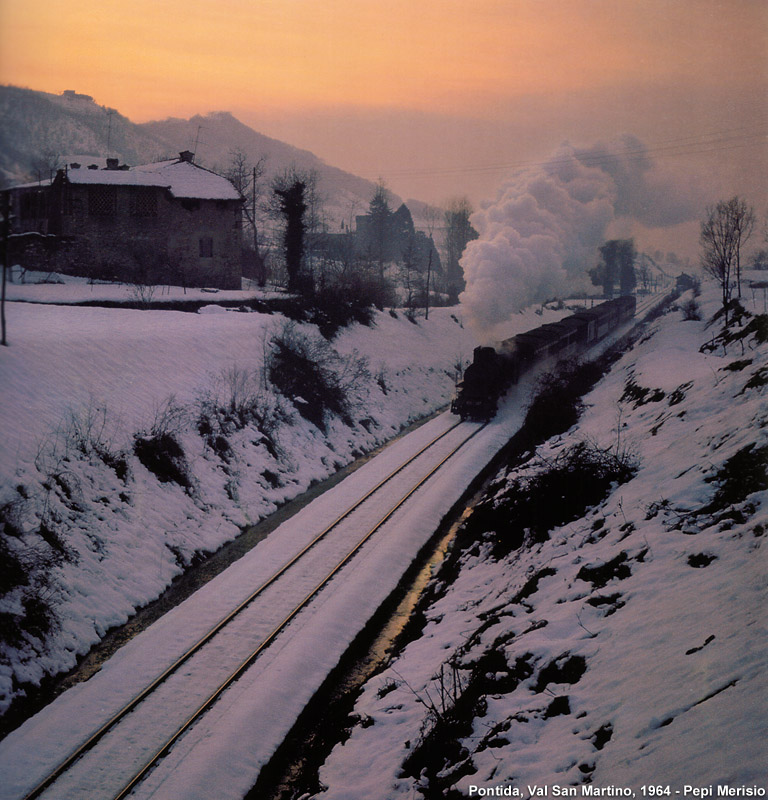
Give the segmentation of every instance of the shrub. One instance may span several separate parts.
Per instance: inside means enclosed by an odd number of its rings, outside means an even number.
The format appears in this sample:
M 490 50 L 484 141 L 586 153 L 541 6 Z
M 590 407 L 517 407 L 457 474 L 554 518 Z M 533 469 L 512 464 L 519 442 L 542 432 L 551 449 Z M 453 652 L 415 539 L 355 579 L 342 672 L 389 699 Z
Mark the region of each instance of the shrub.
M 322 335 L 329 340 L 342 328 L 354 322 L 366 325 L 372 324 L 375 308 L 382 310 L 385 306 L 394 303 L 395 296 L 391 284 L 377 275 L 350 272 L 332 276 L 326 276 L 317 288 L 294 298 L 282 308 L 284 312 L 290 319 L 299 322 L 308 322 L 317 325 Z
M 582 410 L 581 397 L 593 387 L 601 377 L 605 367 L 597 361 L 583 362 L 573 362 L 560 362 L 554 370 L 541 376 L 534 391 L 534 397 L 526 413 L 525 428 L 532 442 L 539 443 L 553 436 L 564 432 L 575 424 Z
M 0 613 L 0 643 L 16 647 L 22 642 L 25 633 L 41 638 L 59 622 L 53 607 L 51 568 L 62 561 L 61 554 L 40 544 L 25 544 L 20 538 L 19 508 L 16 503 L 6 503 L 0 509 L 0 592 L 7 610 Z
M 174 482 L 191 491 L 193 484 L 191 470 L 179 440 L 181 431 L 188 418 L 188 410 L 176 401 L 175 396 L 171 395 L 155 410 L 153 422 L 150 428 L 135 435 L 133 449 L 140 462 L 162 482 Z
M 552 529 L 583 516 L 589 508 L 603 500 L 609 493 L 613 485 L 625 483 L 635 475 L 639 465 L 636 458 L 630 451 L 613 448 L 602 448 L 593 443 L 584 441 L 565 449 L 552 460 L 538 462 L 526 474 L 513 477 L 499 493 L 478 505 L 464 525 L 464 529 L 476 534 L 493 531 L 495 538 L 494 554 L 502 556 L 523 545 L 526 541 L 537 542 L 546 540 Z
M 625 385 L 624 391 L 620 399 L 621 402 L 633 401 L 635 409 L 648 403 L 659 402 L 664 399 L 665 395 L 664 391 L 658 388 L 654 389 L 641 386 L 635 382 L 631 376 Z
M 368 325 L 372 324 L 375 307 L 381 309 L 389 296 L 386 286 L 372 276 L 352 274 L 338 277 L 331 281 L 324 283 L 316 292 L 312 300 L 309 319 L 316 324 L 325 338 L 332 338 L 339 329 L 353 322 Z
M 744 335 L 753 334 L 757 343 L 763 343 L 768 342 L 768 314 L 761 314 L 754 316 L 746 326 L 744 330 Z
M 114 470 L 121 480 L 126 480 L 129 470 L 125 453 L 113 445 L 113 439 L 115 424 L 110 418 L 106 407 L 92 400 L 88 403 L 78 407 L 69 408 L 54 434 L 41 443 L 36 458 L 36 465 L 39 471 L 50 479 L 61 473 L 63 462 L 81 459 L 97 458 Z
M 717 487 L 711 502 L 702 510 L 706 513 L 712 513 L 743 502 L 750 494 L 768 489 L 768 445 L 761 447 L 750 444 L 741 449 L 727 460 L 710 480 Z
M 272 394 L 263 387 L 263 373 L 250 371 L 237 367 L 232 367 L 217 376 L 212 387 L 198 398 L 197 431 L 204 437 L 209 446 L 226 461 L 232 453 L 226 437 L 252 423 L 263 434 L 267 447 L 276 459 L 280 451 L 277 433 L 286 416 Z
M 162 482 L 174 482 L 187 489 L 192 488 L 192 482 L 190 468 L 185 456 L 183 449 L 172 433 L 160 433 L 153 435 L 137 435 L 134 444 L 134 452 L 140 462 Z
M 268 379 L 283 396 L 292 400 L 301 415 L 320 428 L 324 429 L 326 412 L 337 414 L 349 422 L 349 414 L 355 398 L 363 389 L 365 383 L 370 378 L 366 360 L 354 354 L 343 358 L 321 338 L 313 338 L 298 331 L 294 324 L 288 323 L 272 341 L 272 349 L 267 360 Z
M 691 298 L 682 304 L 681 310 L 683 315 L 683 320 L 688 321 L 698 321 L 702 319 L 701 310 L 698 303 L 694 298 Z

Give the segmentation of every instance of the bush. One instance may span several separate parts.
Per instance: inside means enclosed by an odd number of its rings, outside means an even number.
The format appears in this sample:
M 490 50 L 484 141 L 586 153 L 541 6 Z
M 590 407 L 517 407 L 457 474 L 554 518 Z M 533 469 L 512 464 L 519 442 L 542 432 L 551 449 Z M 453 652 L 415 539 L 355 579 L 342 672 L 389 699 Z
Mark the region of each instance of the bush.
M 162 482 L 174 482 L 187 489 L 191 489 L 192 485 L 191 472 L 182 447 L 174 436 L 168 432 L 154 435 L 144 436 L 138 435 L 134 443 L 134 452 L 140 462 Z
M 551 461 L 540 461 L 526 474 L 513 477 L 499 493 L 479 504 L 464 525 L 464 529 L 477 535 L 487 532 L 495 533 L 495 555 L 502 556 L 523 545 L 526 541 L 537 542 L 545 541 L 552 529 L 584 516 L 587 510 L 604 499 L 613 485 L 625 483 L 635 475 L 639 465 L 634 455 L 628 451 L 615 448 L 602 448 L 591 442 L 580 442 L 562 451 Z
M 288 323 L 272 341 L 272 350 L 267 359 L 267 372 L 270 381 L 281 394 L 292 401 L 301 415 L 321 429 L 325 429 L 325 412 L 338 415 L 349 422 L 349 414 L 355 398 L 370 377 L 366 361 L 355 354 L 343 358 L 321 338 L 313 338 L 298 331 L 294 324 Z
M 179 440 L 180 434 L 188 418 L 188 410 L 176 401 L 175 396 L 171 395 L 163 404 L 156 408 L 153 422 L 150 428 L 135 435 L 133 449 L 140 462 L 162 482 L 174 482 L 191 491 L 193 484 L 191 470 Z
M 728 459 L 710 480 L 717 487 L 711 502 L 702 510 L 706 513 L 713 513 L 743 502 L 750 494 L 768 489 L 768 446 L 758 447 L 751 443 L 740 450 Z
M 631 376 L 626 383 L 620 402 L 633 402 L 635 409 L 648 403 L 659 402 L 665 398 L 665 392 L 657 388 L 653 389 L 638 385 Z
M 702 319 L 701 310 L 697 302 L 693 297 L 682 304 L 681 309 L 683 316 L 683 320 L 688 321 L 698 321 Z
M 541 376 L 534 391 L 535 395 L 528 409 L 525 422 L 525 428 L 532 442 L 539 443 L 555 435 L 565 432 L 575 424 L 582 410 L 581 398 L 593 387 L 602 376 L 605 368 L 600 362 L 593 361 L 587 362 L 560 362 L 554 370 Z
M 27 634 L 40 638 L 57 625 L 58 619 L 55 611 L 52 587 L 51 569 L 63 560 L 60 553 L 39 543 L 26 544 L 22 539 L 19 502 L 9 502 L 0 507 L 0 592 L 0 596 L 8 610 L 0 613 L 0 643 L 11 646 L 18 646 Z
M 341 276 L 322 285 L 316 292 L 312 300 L 309 320 L 317 324 L 322 334 L 327 338 L 332 338 L 338 330 L 353 322 L 368 325 L 372 324 L 375 308 L 383 309 L 385 301 L 391 297 L 391 289 L 387 290 L 387 284 L 371 276 L 353 274 L 346 276 Z
M 91 400 L 88 404 L 68 409 L 63 420 L 53 435 L 41 444 L 36 459 L 36 465 L 39 471 L 50 478 L 62 471 L 62 463 L 74 460 L 97 458 L 114 470 L 121 480 L 126 480 L 129 470 L 126 455 L 122 450 L 115 447 L 112 440 L 115 426 L 108 413 L 107 408 Z
M 350 273 L 326 278 L 315 290 L 296 297 L 282 307 L 282 311 L 292 320 L 298 322 L 308 322 L 316 325 L 324 337 L 330 340 L 342 328 L 354 322 L 371 326 L 374 315 L 374 308 L 381 310 L 387 305 L 392 305 L 395 297 L 390 283 L 376 276 L 363 274 Z
M 273 457 L 277 458 L 280 452 L 277 432 L 284 419 L 282 410 L 272 394 L 263 387 L 262 373 L 250 371 L 233 366 L 216 377 L 213 387 L 200 396 L 197 418 L 197 428 L 210 447 L 227 461 L 231 454 L 231 449 L 226 437 L 248 425 L 255 425 L 265 438 L 266 445 Z

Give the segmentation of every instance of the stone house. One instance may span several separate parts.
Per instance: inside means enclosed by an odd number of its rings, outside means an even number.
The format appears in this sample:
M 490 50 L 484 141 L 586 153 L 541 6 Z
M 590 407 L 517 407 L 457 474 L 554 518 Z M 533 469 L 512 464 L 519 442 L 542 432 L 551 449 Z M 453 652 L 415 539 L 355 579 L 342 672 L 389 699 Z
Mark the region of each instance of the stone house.
M 106 168 L 73 164 L 59 171 L 49 186 L 27 185 L 10 190 L 15 218 L 14 229 L 19 232 L 35 231 L 45 235 L 45 268 L 95 278 L 130 282 L 239 289 L 241 285 L 241 196 L 227 179 L 193 163 L 193 154 L 185 150 L 175 159 L 134 167 L 119 165 L 118 159 L 108 159 Z M 34 242 L 18 254 L 24 266 L 35 267 L 34 261 L 42 255 Z M 52 249 L 52 235 L 57 245 Z

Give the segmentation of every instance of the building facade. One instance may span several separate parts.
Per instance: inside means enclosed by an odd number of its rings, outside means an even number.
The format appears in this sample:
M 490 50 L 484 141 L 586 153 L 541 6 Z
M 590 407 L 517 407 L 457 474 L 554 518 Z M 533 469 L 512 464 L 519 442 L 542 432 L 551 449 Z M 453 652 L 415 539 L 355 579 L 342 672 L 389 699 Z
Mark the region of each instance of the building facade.
M 185 151 L 176 159 L 135 167 L 120 166 L 116 159 L 108 159 L 106 168 L 73 164 L 59 171 L 48 187 L 26 185 L 11 190 L 16 232 L 25 233 L 35 230 L 44 236 L 45 268 L 86 277 L 127 282 L 238 289 L 241 285 L 241 197 L 232 184 L 225 178 L 194 164 L 191 152 Z M 43 246 L 28 237 L 20 237 L 21 250 L 17 255 L 23 265 L 33 268 Z

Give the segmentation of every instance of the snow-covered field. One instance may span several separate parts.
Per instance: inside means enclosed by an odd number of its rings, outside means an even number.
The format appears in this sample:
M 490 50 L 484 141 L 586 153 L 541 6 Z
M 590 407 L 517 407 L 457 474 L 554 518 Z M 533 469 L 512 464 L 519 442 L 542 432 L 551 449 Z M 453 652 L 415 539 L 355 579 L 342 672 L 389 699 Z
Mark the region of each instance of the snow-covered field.
M 351 735 L 335 748 L 321 770 L 319 800 L 517 796 L 582 796 L 631 790 L 630 797 L 718 797 L 718 787 L 753 798 L 768 791 L 768 678 L 766 671 L 766 560 L 768 425 L 766 316 L 762 317 L 762 344 L 754 332 L 701 349 L 721 331 L 721 323 L 707 324 L 718 309 L 717 290 L 706 286 L 700 301 L 703 321 L 686 320 L 679 308 L 660 318 L 586 398 L 587 408 L 576 427 L 541 446 L 532 461 L 499 474 L 493 488 L 498 506 L 518 481 L 548 472 L 569 446 L 585 441 L 625 453 L 639 465 L 635 477 L 611 488 L 605 498 L 538 541 L 529 535 L 521 548 L 498 546 L 517 533 L 514 518 L 494 516 L 496 530 L 481 534 L 462 552 L 450 583 L 437 582 L 422 633 L 365 686 L 355 705 Z M 745 297 L 748 312 L 762 314 L 762 304 Z M 732 329 L 743 332 L 751 322 L 746 318 Z
M 434 309 L 415 324 L 400 314 L 379 313 L 372 327 L 355 325 L 341 332 L 333 342 L 338 371 L 365 358 L 368 374 L 357 382 L 348 419 L 328 416 L 324 431 L 309 422 L 264 382 L 262 370 L 271 339 L 287 321 L 278 315 L 226 311 L 212 302 L 198 313 L 59 305 L 98 297 L 103 300 L 129 299 L 130 286 L 94 286 L 76 281 L 63 284 L 9 284 L 9 298 L 36 302 L 9 302 L 7 310 L 9 346 L 0 352 L 0 426 L 0 500 L 3 558 L 27 570 L 28 582 L 9 568 L 0 603 L 0 624 L 13 631 L 0 659 L 0 709 L 43 676 L 67 669 L 110 627 L 124 622 L 136 608 L 157 597 L 199 552 L 209 552 L 337 468 L 395 436 L 403 427 L 447 403 L 453 391 L 456 363 L 469 359 L 476 340 L 453 309 Z M 183 466 L 190 478 L 188 487 L 158 480 L 136 457 L 133 446 L 136 433 L 168 428 L 183 447 Z M 224 403 L 243 388 L 251 393 L 270 424 L 231 425 L 221 432 L 227 442 L 201 435 L 198 422 L 201 406 L 215 398 Z M 520 331 L 559 317 L 561 312 L 517 316 Z M 318 334 L 307 325 L 298 328 L 310 338 Z

